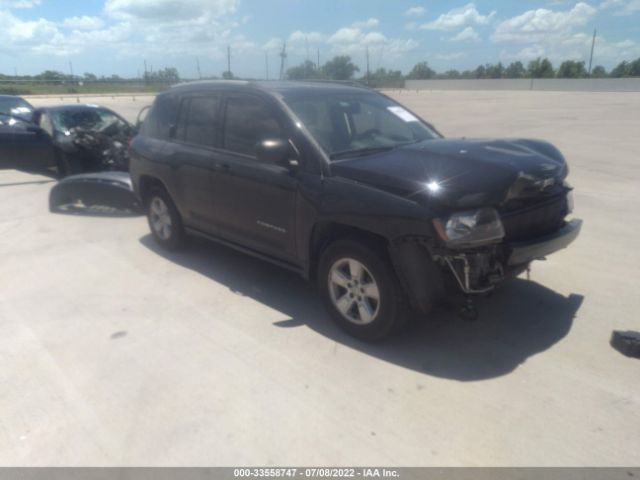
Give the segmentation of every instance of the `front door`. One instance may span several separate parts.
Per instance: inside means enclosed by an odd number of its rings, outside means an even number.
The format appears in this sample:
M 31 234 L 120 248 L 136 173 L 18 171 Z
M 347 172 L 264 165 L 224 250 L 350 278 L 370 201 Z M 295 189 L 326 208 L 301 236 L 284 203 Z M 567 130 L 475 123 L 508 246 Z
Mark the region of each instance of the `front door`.
M 255 145 L 263 139 L 288 139 L 278 108 L 261 97 L 248 94 L 229 94 L 225 100 L 222 145 L 217 154 L 213 193 L 217 219 L 221 235 L 246 247 L 292 262 L 296 261 L 295 236 L 296 203 L 298 187 L 297 177 L 286 166 L 256 160 Z

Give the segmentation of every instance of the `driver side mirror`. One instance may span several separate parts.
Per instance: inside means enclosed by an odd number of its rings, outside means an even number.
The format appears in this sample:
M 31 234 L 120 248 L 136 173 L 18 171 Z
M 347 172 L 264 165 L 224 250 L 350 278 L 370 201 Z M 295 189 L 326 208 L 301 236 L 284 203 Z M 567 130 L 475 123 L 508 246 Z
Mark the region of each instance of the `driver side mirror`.
M 272 139 L 266 139 L 259 142 L 256 146 L 256 159 L 263 162 L 278 164 L 293 170 L 297 168 L 298 162 L 296 158 L 291 158 L 293 155 L 292 148 L 287 140 L 279 138 Z

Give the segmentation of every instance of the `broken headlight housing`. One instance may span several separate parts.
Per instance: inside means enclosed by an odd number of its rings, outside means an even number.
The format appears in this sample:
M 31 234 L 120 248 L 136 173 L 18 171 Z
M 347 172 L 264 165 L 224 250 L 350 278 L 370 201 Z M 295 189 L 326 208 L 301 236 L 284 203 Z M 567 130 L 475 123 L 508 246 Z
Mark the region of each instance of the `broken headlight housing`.
M 432 220 L 439 237 L 445 242 L 448 247 L 454 248 L 470 247 L 492 243 L 496 243 L 502 240 L 505 234 L 504 229 L 499 214 L 494 208 L 489 207 L 485 207 L 477 210 L 455 213 L 446 218 Z

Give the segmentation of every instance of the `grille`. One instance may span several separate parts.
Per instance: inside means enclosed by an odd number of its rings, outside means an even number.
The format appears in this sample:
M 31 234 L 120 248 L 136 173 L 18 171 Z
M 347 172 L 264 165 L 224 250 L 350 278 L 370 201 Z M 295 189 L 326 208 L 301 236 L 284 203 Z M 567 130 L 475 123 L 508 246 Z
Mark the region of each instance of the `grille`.
M 509 241 L 522 241 L 545 235 L 553 232 L 559 229 L 562 225 L 564 219 L 568 212 L 568 208 L 566 195 L 562 195 L 541 203 L 522 209 L 502 214 L 501 217 L 505 231 L 505 238 Z

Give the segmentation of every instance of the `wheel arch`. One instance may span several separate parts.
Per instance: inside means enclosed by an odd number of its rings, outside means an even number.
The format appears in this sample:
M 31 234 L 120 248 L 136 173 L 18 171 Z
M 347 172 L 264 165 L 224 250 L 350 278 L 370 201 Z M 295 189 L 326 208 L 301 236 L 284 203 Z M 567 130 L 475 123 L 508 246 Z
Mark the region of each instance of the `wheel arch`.
M 375 247 L 386 255 L 407 295 L 414 310 L 425 314 L 429 312 L 438 297 L 442 295 L 443 287 L 442 273 L 431 258 L 431 253 L 425 244 L 413 238 L 390 239 L 376 232 L 333 221 L 318 222 L 314 227 L 311 235 L 309 247 L 309 278 L 315 281 L 317 276 L 320 257 L 326 248 L 335 241 L 347 238 L 363 241 Z
M 310 279 L 315 279 L 317 274 L 319 260 L 325 249 L 332 243 L 338 240 L 349 238 L 365 241 L 378 247 L 383 247 L 386 252 L 390 243 L 387 238 L 380 234 L 372 231 L 333 221 L 323 221 L 315 224 L 312 231 L 309 242 L 309 271 L 308 275 Z
M 170 194 L 164 183 L 158 178 L 154 176 L 150 175 L 140 175 L 138 183 L 139 195 L 142 206 L 145 207 L 147 206 L 151 193 L 154 189 L 159 188 L 163 190 L 168 194 Z

